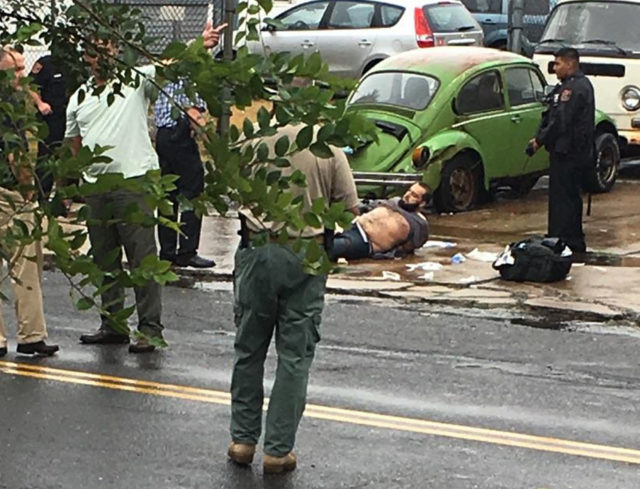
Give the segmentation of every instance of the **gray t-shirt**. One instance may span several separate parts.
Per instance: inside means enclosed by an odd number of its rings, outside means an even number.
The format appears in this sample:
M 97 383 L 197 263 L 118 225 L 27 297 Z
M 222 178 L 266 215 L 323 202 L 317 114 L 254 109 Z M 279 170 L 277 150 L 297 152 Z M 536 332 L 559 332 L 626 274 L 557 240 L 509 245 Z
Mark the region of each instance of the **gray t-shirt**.
M 107 102 L 107 96 L 110 91 L 109 85 L 99 96 L 91 94 L 92 88 L 87 85 L 82 87 L 87 94 L 81 104 L 78 100 L 78 90 L 71 96 L 67 110 L 67 124 L 65 137 L 81 136 L 83 145 L 93 149 L 98 145 L 112 147 L 104 154 L 113 160 L 108 163 L 95 163 L 84 173 L 85 181 L 92 183 L 96 181 L 98 174 L 121 173 L 126 178 L 142 176 L 149 170 L 159 169 L 158 158 L 150 139 L 147 119 L 150 102 L 149 94 L 152 86 L 149 80 L 155 76 L 155 67 L 150 65 L 137 68 L 145 78 L 136 88 L 129 86 L 122 86 L 122 96 L 116 95 L 111 107 Z
M 314 200 L 320 197 L 324 198 L 326 204 L 343 202 L 347 210 L 356 207 L 358 203 L 357 191 L 348 161 L 344 153 L 337 148 L 332 147 L 333 157 L 325 159 L 318 158 L 308 149 L 295 154 L 290 157 L 290 166 L 281 169 L 283 175 L 290 175 L 296 170 L 300 170 L 306 177 L 307 186 L 303 188 L 292 187 L 291 191 L 296 195 L 303 195 L 304 209 L 310 209 Z M 243 208 L 239 212 L 246 217 L 248 228 L 255 232 L 268 231 L 276 231 L 283 225 L 264 221 L 255 217 L 250 210 Z M 277 134 L 264 140 L 271 152 L 271 158 L 275 155 L 275 143 L 284 135 L 288 136 L 290 142 L 294 142 L 298 133 L 305 125 L 287 126 L 280 129 Z M 307 227 L 301 232 L 301 237 L 311 237 L 323 234 L 324 228 Z

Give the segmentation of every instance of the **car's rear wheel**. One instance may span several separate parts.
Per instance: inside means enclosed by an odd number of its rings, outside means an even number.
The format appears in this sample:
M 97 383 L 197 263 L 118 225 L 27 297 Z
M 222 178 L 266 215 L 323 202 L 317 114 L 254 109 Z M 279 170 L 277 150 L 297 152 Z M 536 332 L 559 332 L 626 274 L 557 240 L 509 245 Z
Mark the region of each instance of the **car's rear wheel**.
M 441 182 L 434 196 L 434 201 L 436 208 L 439 212 L 461 212 L 470 210 L 477 204 L 481 191 L 482 186 L 480 162 L 475 160 L 470 155 L 459 155 L 445 163 L 441 176 Z
M 596 137 L 596 156 L 592 165 L 585 176 L 584 187 L 585 191 L 593 193 L 602 193 L 610 191 L 616 181 L 620 159 L 620 151 L 616 137 L 610 133 L 603 133 Z

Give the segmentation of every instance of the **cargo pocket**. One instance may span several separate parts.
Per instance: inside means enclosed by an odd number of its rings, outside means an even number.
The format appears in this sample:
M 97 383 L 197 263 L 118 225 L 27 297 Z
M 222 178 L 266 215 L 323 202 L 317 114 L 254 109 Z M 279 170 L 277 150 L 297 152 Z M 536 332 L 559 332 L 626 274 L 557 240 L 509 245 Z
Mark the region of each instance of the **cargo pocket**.
M 320 329 L 322 314 L 318 314 L 311 318 L 310 331 L 309 329 L 307 340 L 307 355 L 313 356 L 315 352 L 316 345 L 321 339 Z

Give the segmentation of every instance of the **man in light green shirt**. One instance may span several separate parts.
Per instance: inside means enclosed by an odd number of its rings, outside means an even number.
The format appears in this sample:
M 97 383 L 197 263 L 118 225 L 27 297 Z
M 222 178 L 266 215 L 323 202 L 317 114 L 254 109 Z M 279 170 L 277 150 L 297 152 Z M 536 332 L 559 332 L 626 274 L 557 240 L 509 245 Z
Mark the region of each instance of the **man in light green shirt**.
M 71 96 L 67 110 L 66 138 L 70 138 L 73 150 L 76 154 L 83 145 L 93 149 L 97 146 L 109 146 L 104 155 L 110 158 L 110 162 L 93 164 L 83 173 L 86 183 L 95 183 L 100 175 L 119 174 L 126 179 L 142 178 L 149 170 L 159 169 L 158 159 L 150 139 L 147 119 L 156 70 L 154 66 L 145 66 L 135 69 L 141 78 L 137 86 L 123 86 L 109 106 L 108 96 L 115 81 L 104 79 L 97 54 L 86 52 L 84 57 L 93 72 L 93 79 Z M 110 314 L 102 315 L 100 327 L 94 333 L 82 335 L 80 339 L 83 344 L 129 344 L 129 330 L 118 330 L 109 316 L 116 314 L 124 308 L 124 288 L 113 279 L 122 269 L 122 248 L 132 269 L 137 268 L 145 257 L 157 254 L 153 220 L 153 210 L 146 204 L 144 194 L 126 189 L 119 189 L 105 192 L 97 192 L 84 198 L 89 211 L 87 223 L 94 262 L 107 273 L 101 297 L 102 308 Z M 149 338 L 162 339 L 161 306 L 161 286 L 155 280 L 135 287 L 135 292 L 139 331 L 144 334 L 128 347 L 131 353 L 148 353 L 155 349 Z M 203 32 L 205 48 L 212 48 L 217 44 L 222 26 L 214 29 L 209 22 Z M 146 226 L 127 221 L 133 209 L 144 214 L 151 225 Z M 118 52 L 112 44 L 106 44 L 105 49 L 114 55 Z M 106 88 L 98 95 L 93 94 L 93 85 Z M 80 101 L 79 91 L 84 89 L 85 97 Z M 118 253 L 114 260 L 112 251 L 117 249 Z

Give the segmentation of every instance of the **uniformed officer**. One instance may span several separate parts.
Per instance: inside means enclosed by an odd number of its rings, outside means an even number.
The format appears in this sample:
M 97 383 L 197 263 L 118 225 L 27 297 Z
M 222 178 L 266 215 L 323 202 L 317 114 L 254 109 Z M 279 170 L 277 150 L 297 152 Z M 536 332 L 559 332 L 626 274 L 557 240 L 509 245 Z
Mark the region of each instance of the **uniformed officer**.
M 66 90 L 66 80 L 63 72 L 56 64 L 51 55 L 40 57 L 33 65 L 30 75 L 38 87 L 39 92 L 32 92 L 32 96 L 38 109 L 38 117 L 45 122 L 49 130 L 49 135 L 38 143 L 38 158 L 36 168 L 38 196 L 41 201 L 47 200 L 53 186 L 53 175 L 46 168 L 44 162 L 63 141 L 66 127 L 66 109 L 68 101 Z
M 235 358 L 231 388 L 232 406 L 231 435 L 232 441 L 227 454 L 236 463 L 251 464 L 262 427 L 263 385 L 264 363 L 272 336 L 275 332 L 278 364 L 266 419 L 263 466 L 265 473 L 275 473 L 292 470 L 296 467 L 296 458 L 292 451 L 298 425 L 305 407 L 308 376 L 317 343 L 320 339 L 320 324 L 325 292 L 326 275 L 307 275 L 303 269 L 301 256 L 289 246 L 268 241 L 276 225 L 263 219 L 245 208 L 240 211 L 244 237 L 235 256 L 234 287 L 234 309 L 237 329 L 235 343 Z M 293 192 L 303 196 L 306 207 L 310 208 L 314 200 L 321 197 L 328 203 L 343 202 L 346 208 L 357 214 L 357 193 L 349 165 L 344 153 L 333 147 L 333 157 L 321 160 L 307 149 L 290 157 L 290 167 L 282 169 L 283 173 L 299 170 L 306 175 L 307 188 L 298 188 Z M 285 134 L 293 142 L 302 126 L 288 126 L 280 129 L 276 135 L 265 139 L 273 158 L 275 142 Z M 323 228 L 306 227 L 302 232 L 304 239 L 323 241 Z M 267 243 L 260 246 L 253 246 L 261 238 L 266 238 Z
M 580 70 L 578 51 L 572 48 L 562 48 L 555 53 L 554 70 L 560 82 L 555 88 L 548 101 L 549 105 L 544 114 L 536 136 L 530 143 L 535 152 L 541 146 L 545 146 L 550 154 L 548 228 L 548 236 L 562 238 L 574 252 L 582 253 L 587 251 L 582 226 L 582 207 L 581 184 L 584 173 L 595 156 L 594 140 L 595 106 L 593 87 L 590 82 Z

